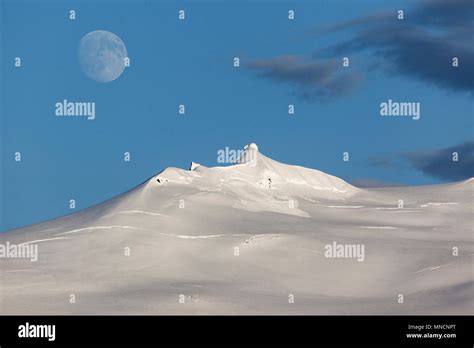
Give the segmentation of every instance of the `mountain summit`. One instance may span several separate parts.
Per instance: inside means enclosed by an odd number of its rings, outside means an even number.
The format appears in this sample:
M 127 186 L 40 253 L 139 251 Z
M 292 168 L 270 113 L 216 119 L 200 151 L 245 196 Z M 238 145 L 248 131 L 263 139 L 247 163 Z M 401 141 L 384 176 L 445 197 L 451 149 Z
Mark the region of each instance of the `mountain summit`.
M 332 197 L 336 199 L 353 194 L 359 190 L 341 179 L 317 170 L 294 165 L 284 164 L 265 156 L 254 142 L 245 146 L 243 151 L 237 160 L 235 164 L 227 166 L 207 167 L 193 163 L 191 166 L 192 172 L 187 171 L 176 168 L 168 168 L 152 179 L 160 183 L 192 184 L 232 191 L 232 187 L 242 189 L 246 187 L 252 190 L 271 189 L 274 195 L 283 194 L 289 195 L 293 194 L 307 196 L 315 196 Z

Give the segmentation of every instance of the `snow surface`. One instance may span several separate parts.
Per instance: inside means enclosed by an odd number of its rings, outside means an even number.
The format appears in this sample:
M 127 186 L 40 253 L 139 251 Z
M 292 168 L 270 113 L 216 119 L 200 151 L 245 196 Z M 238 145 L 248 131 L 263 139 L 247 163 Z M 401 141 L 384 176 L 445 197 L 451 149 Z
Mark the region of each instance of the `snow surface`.
M 445 185 L 372 189 L 359 189 L 338 178 L 316 170 L 280 163 L 263 155 L 255 144 L 250 144 L 238 164 L 225 167 L 207 167 L 195 164 L 190 171 L 174 168 L 168 168 L 135 188 L 106 202 L 64 217 L 0 234 L 0 243 L 38 243 L 39 258 L 36 263 L 25 259 L 0 259 L 0 314 L 473 314 L 474 277 L 473 272 L 473 180 Z M 364 262 L 352 258 L 325 258 L 325 245 L 333 244 L 363 244 L 365 248 Z M 459 256 L 453 256 L 453 247 L 459 247 Z M 398 294 L 403 294 L 404 302 L 398 303 Z M 69 303 L 71 293 L 75 295 L 75 303 Z M 405 208 L 397 208 L 400 198 Z M 125 255 L 126 248 L 130 248 L 130 256 Z M 295 302 L 288 301 L 292 294 Z

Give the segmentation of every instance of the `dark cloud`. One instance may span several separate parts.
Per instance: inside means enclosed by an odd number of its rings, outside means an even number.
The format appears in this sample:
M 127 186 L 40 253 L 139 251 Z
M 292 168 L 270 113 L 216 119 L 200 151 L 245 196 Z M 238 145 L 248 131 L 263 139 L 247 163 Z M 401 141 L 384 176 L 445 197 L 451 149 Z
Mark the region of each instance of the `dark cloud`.
M 426 0 L 419 3 L 415 9 L 414 16 L 417 22 L 425 25 L 438 27 L 440 26 L 451 27 L 461 24 L 473 23 L 474 3 L 472 0 L 432 0 L 428 1 Z
M 441 179 L 456 181 L 463 180 L 474 177 L 474 141 L 469 141 L 455 146 L 438 150 L 426 152 L 415 152 L 402 154 L 402 157 L 413 167 L 427 175 Z M 457 152 L 459 157 L 457 161 L 453 161 L 453 152 Z
M 397 20 L 397 7 L 387 11 L 374 13 L 326 26 L 321 26 L 311 31 L 313 37 L 323 35 L 327 38 L 337 34 L 330 45 L 310 54 L 304 59 L 293 56 L 283 56 L 251 61 L 246 66 L 261 76 L 269 78 L 277 82 L 292 85 L 296 93 L 306 99 L 320 100 L 344 95 L 358 88 L 365 75 L 375 69 L 384 71 L 391 75 L 399 75 L 425 82 L 446 90 L 469 94 L 474 93 L 474 48 L 472 44 L 474 36 L 474 0 L 431 0 L 414 3 L 416 5 L 404 8 L 404 20 Z M 342 68 L 341 57 L 363 55 L 363 59 L 366 63 L 365 67 L 352 65 L 350 69 Z M 452 57 L 458 57 L 459 67 L 452 67 Z
M 247 68 L 254 71 L 260 76 L 268 78 L 277 82 L 293 85 L 296 93 L 305 99 L 327 99 L 346 94 L 358 87 L 361 81 L 361 75 L 355 72 L 348 71 L 342 66 L 341 62 L 334 59 L 306 61 L 301 57 L 297 56 L 280 56 L 275 58 L 254 60 L 246 64 Z
M 404 9 L 405 20 L 396 19 L 396 10 L 389 18 L 386 14 L 353 20 L 339 24 L 329 29 L 326 33 L 350 29 L 356 33 L 348 39 L 339 42 L 326 49 L 330 56 L 336 56 L 360 53 L 367 53 L 375 55 L 379 59 L 383 59 L 392 69 L 391 73 L 395 73 L 431 83 L 441 88 L 453 91 L 472 93 L 474 89 L 474 51 L 472 43 L 474 36 L 474 2 L 470 0 L 460 0 L 442 1 L 435 0 L 428 2 L 423 2 L 413 9 Z M 459 66 L 454 68 L 451 61 L 456 56 L 459 60 Z
M 403 153 L 396 155 L 369 159 L 370 165 L 383 168 L 400 170 L 408 166 L 417 170 L 426 175 L 448 181 L 456 181 L 465 180 L 474 177 L 474 140 L 470 140 L 455 146 L 428 151 L 420 151 Z M 453 155 L 456 151 L 458 155 L 458 161 L 453 161 Z

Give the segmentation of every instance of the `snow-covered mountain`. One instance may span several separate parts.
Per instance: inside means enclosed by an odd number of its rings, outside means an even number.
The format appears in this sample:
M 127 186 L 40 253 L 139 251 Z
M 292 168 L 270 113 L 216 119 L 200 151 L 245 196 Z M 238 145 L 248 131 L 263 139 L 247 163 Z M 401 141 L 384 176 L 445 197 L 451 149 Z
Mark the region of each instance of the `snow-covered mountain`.
M 38 259 L 35 263 L 26 258 L 0 258 L 0 314 L 236 314 L 445 314 L 474 313 L 472 294 L 474 289 L 473 260 L 474 250 L 472 221 L 474 180 L 434 186 L 376 189 L 359 189 L 338 178 L 316 170 L 280 163 L 263 155 L 255 144 L 249 144 L 236 165 L 221 167 L 206 167 L 193 162 L 189 170 L 168 168 L 135 188 L 113 199 L 68 216 L 0 234 L 0 245 L 38 247 Z

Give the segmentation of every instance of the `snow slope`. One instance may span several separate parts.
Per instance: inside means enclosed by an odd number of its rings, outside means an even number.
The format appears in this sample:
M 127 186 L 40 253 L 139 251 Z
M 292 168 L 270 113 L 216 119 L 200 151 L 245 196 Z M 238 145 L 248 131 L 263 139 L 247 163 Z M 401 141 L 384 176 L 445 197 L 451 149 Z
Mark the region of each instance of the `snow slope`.
M 316 170 L 279 163 L 263 155 L 255 144 L 249 144 L 237 165 L 210 168 L 194 163 L 189 170 L 168 168 L 135 188 L 111 200 L 68 216 L 0 234 L 0 244 L 38 244 L 39 258 L 37 262 L 16 258 L 0 259 L 0 314 L 473 314 L 473 260 L 474 252 L 472 219 L 474 179 L 454 184 L 405 188 L 359 189 L 338 178 Z M 353 258 L 327 258 L 324 249 L 334 243 L 364 245 L 365 254 L 362 263 Z M 403 200 L 403 208 L 399 208 L 399 200 Z M 398 303 L 400 293 L 404 303 Z

